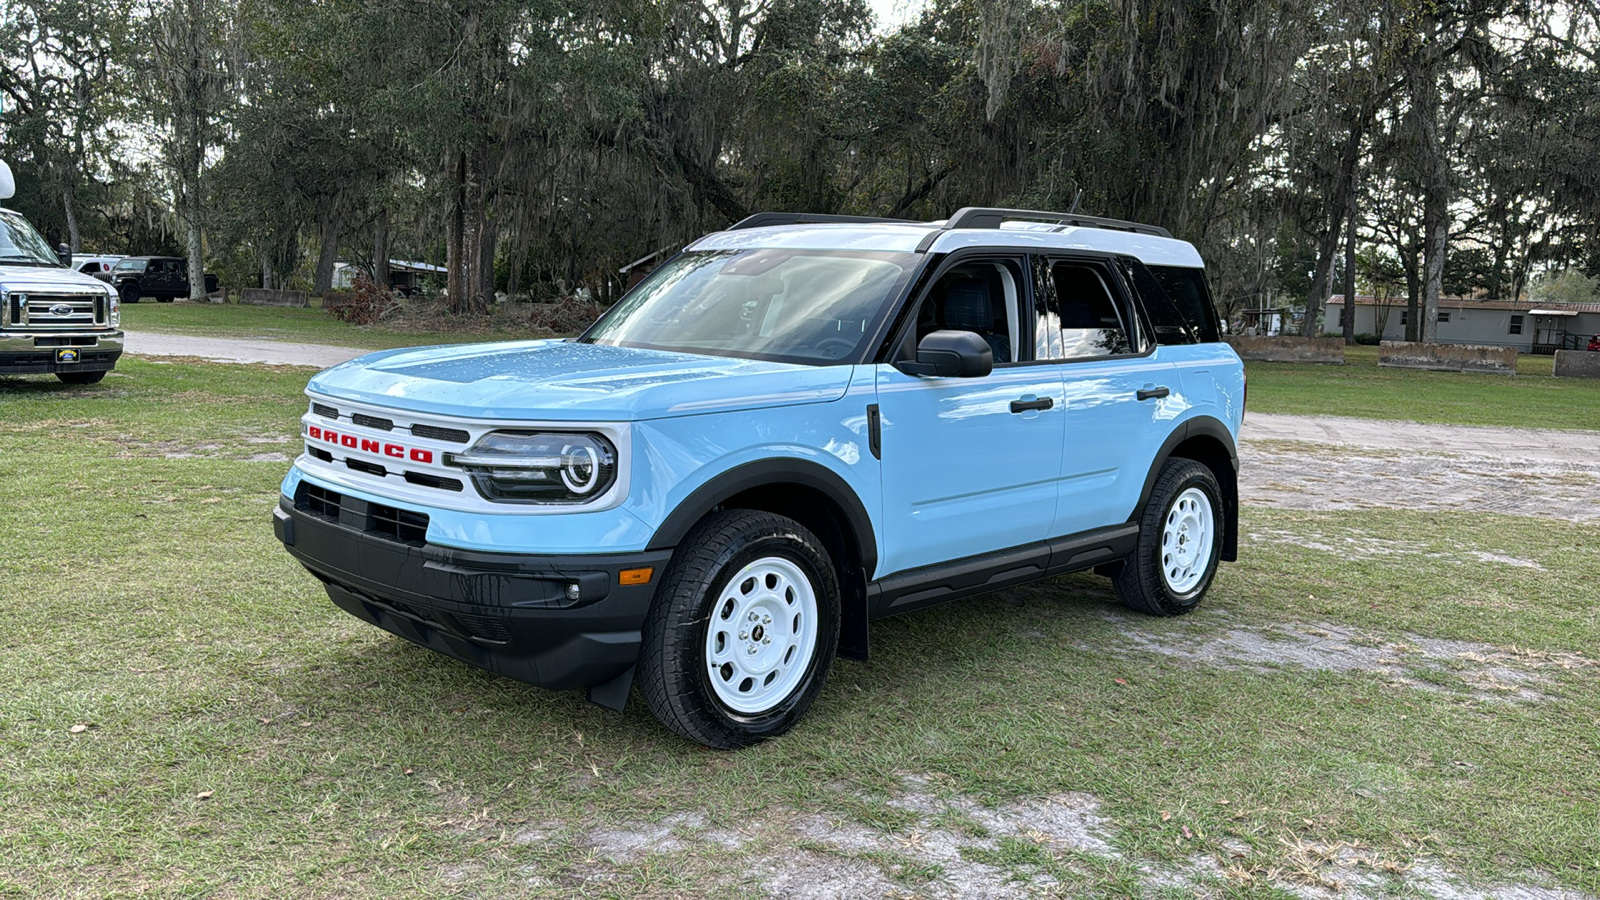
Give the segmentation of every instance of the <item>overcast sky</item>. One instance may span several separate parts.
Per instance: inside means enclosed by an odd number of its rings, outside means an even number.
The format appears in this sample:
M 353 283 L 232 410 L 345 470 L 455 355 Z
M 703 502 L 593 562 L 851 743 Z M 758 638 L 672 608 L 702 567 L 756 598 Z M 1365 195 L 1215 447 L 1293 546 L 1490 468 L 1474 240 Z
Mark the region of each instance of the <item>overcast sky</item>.
M 883 32 L 890 31 L 912 19 L 916 13 L 926 6 L 927 0 L 868 0 L 878 22 L 878 31 Z

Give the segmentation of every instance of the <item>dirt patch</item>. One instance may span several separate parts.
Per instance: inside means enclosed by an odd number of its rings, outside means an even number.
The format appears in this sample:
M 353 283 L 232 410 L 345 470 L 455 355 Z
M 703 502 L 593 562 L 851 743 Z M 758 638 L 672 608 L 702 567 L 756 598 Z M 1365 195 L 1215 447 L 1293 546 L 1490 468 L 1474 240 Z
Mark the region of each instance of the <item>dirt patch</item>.
M 1417 636 L 1386 637 L 1331 623 L 1232 626 L 1217 621 L 1221 613 L 1212 611 L 1168 622 L 1157 632 L 1144 620 L 1135 627 L 1121 615 L 1107 614 L 1126 642 L 1121 652 L 1147 652 L 1223 668 L 1257 668 L 1290 667 L 1323 671 L 1371 673 L 1386 676 L 1396 684 L 1434 692 L 1457 692 L 1494 702 L 1535 702 L 1548 699 L 1546 691 L 1555 687 L 1555 672 L 1597 668 L 1597 662 L 1573 653 L 1547 653 Z
M 783 900 L 829 900 L 866 897 L 985 898 L 1008 900 L 1060 894 L 1066 886 L 1056 877 L 1063 869 L 1080 870 L 1084 858 L 1123 859 L 1115 844 L 1115 824 L 1101 815 L 1099 799 L 1083 793 L 1063 793 L 992 807 L 939 789 L 937 776 L 907 774 L 887 805 L 912 814 L 912 823 L 891 831 L 840 818 L 776 808 L 746 820 L 734 837 L 701 811 L 680 812 L 657 822 L 599 828 L 586 832 L 578 842 L 591 850 L 582 864 L 557 880 L 583 884 L 602 883 L 626 877 L 609 865 L 633 865 L 650 857 L 749 852 L 737 868 L 745 874 L 742 885 L 725 885 L 724 893 L 755 894 Z M 1286 858 L 1280 853 L 1258 860 L 1244 841 L 1230 841 L 1176 864 L 1139 863 L 1136 870 L 1146 892 L 1221 896 L 1229 884 L 1265 886 L 1308 900 L 1368 900 L 1400 894 L 1447 900 L 1597 900 L 1583 893 L 1541 886 L 1538 874 L 1529 874 L 1529 883 L 1471 887 L 1431 860 L 1394 860 L 1355 844 L 1292 843 Z M 1054 859 L 1055 875 L 1036 862 L 1002 862 L 1007 841 L 1030 844 L 1045 851 L 1034 858 Z M 521 829 L 512 840 L 523 845 L 555 840 L 562 827 L 553 824 Z M 440 881 L 454 886 L 470 879 L 470 869 L 457 865 L 440 870 Z M 1390 652 L 1439 653 L 1449 648 L 1439 644 L 1425 648 L 1389 647 Z
M 1600 521 L 1600 452 L 1600 438 L 1591 432 L 1439 425 L 1334 418 L 1252 414 L 1247 420 L 1240 449 L 1242 503 L 1305 510 L 1386 509 L 1474 511 L 1584 522 Z
M 1600 522 L 1600 458 L 1593 462 L 1537 463 L 1461 455 L 1414 454 L 1405 456 L 1379 455 L 1357 448 L 1324 448 L 1319 451 L 1268 443 L 1245 443 L 1241 448 L 1241 503 L 1300 510 L 1407 509 L 1417 510 L 1472 511 L 1586 522 Z
M 1318 531 L 1295 532 L 1279 529 L 1258 529 L 1245 532 L 1244 536 L 1250 543 L 1285 544 L 1338 555 L 1342 560 L 1370 560 L 1414 556 L 1461 564 L 1484 563 L 1542 570 L 1543 566 L 1537 561 L 1504 553 L 1478 550 L 1454 542 L 1447 552 L 1425 542 L 1385 538 L 1361 529 L 1349 529 L 1336 534 Z

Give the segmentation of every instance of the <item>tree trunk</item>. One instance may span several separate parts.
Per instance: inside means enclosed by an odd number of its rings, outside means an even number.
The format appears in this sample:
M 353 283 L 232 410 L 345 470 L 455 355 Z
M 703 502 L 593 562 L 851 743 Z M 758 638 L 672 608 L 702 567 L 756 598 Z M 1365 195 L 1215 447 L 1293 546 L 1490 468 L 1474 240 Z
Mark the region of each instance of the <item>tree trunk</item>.
M 447 293 L 448 309 L 458 314 L 464 311 L 467 294 L 464 268 L 467 255 L 463 252 L 464 224 L 464 183 L 466 178 L 464 154 L 457 154 L 451 175 L 453 189 L 447 217 Z
M 70 251 L 75 254 L 81 251 L 81 245 L 79 225 L 75 211 L 75 201 L 74 192 L 69 173 L 67 178 L 63 180 L 62 189 L 62 196 L 65 218 L 68 230 Z
M 189 299 L 198 301 L 205 299 L 205 286 L 203 274 L 203 241 L 200 221 L 199 182 L 199 174 L 197 170 L 192 175 L 192 182 L 184 193 L 184 211 L 187 222 L 187 247 L 189 288 Z
M 1355 344 L 1356 296 L 1356 261 L 1357 225 L 1356 192 L 1352 189 L 1348 195 L 1343 290 L 1344 297 L 1342 334 L 1345 345 L 1349 346 Z
M 1421 290 L 1421 277 L 1419 272 L 1418 253 L 1414 242 L 1399 249 L 1407 286 L 1407 305 L 1405 317 L 1405 341 L 1414 342 L 1419 341 L 1420 329 L 1419 318 Z
M 379 211 L 374 227 L 374 246 L 372 264 L 372 276 L 374 284 L 381 290 L 386 291 L 390 289 L 390 272 L 389 255 L 390 251 L 389 220 L 389 211 L 385 208 Z
M 1435 343 L 1440 300 L 1442 291 L 1442 276 L 1448 239 L 1448 222 L 1444 199 L 1432 192 L 1425 203 L 1425 224 L 1426 232 L 1425 269 L 1420 340 L 1425 343 Z
M 314 274 L 313 293 L 320 297 L 332 290 L 334 271 L 340 235 L 339 216 L 336 210 L 326 210 L 319 223 L 319 254 Z

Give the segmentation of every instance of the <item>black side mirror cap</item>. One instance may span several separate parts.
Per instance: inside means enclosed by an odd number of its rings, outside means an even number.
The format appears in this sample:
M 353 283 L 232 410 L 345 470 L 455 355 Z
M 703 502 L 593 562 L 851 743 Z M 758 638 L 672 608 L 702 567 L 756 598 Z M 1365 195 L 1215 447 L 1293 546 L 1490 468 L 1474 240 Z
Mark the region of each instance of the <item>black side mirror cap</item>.
M 993 352 L 986 340 L 974 332 L 958 330 L 941 330 L 930 333 L 919 342 L 915 362 L 896 363 L 895 368 L 909 375 L 944 377 L 981 377 L 989 375 L 993 368 Z
M 71 267 L 72 254 L 69 245 L 62 243 L 57 246 L 56 253 L 58 260 L 62 266 Z

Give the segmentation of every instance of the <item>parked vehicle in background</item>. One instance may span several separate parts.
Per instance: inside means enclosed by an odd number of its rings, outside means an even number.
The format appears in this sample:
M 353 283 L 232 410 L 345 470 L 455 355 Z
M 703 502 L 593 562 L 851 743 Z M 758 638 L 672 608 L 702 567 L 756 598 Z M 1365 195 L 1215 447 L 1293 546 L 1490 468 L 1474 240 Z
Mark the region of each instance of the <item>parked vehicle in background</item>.
M 117 263 L 126 257 L 122 255 L 102 255 L 76 254 L 72 257 L 72 268 L 81 273 L 89 275 L 107 283 L 111 283 L 111 274 L 114 267 Z
M 136 303 L 144 297 L 151 297 L 160 302 L 171 302 L 176 299 L 190 297 L 188 261 L 181 257 L 153 256 L 126 257 L 117 262 L 111 271 L 111 280 L 123 303 Z M 214 293 L 218 288 L 217 277 L 211 273 L 205 273 L 205 293 Z
M 53 374 L 67 384 L 90 384 L 100 381 L 119 359 L 123 348 L 118 294 L 111 286 L 63 265 L 46 240 L 18 213 L 0 207 L 0 374 Z M 0 161 L 0 201 L 14 196 L 15 183 L 9 166 Z
M 1108 577 L 1125 605 L 1151 615 L 1181 615 L 1201 603 L 1221 562 L 1237 558 L 1237 436 L 1245 406 L 1244 366 L 1222 338 L 1199 252 L 1155 226 L 1059 213 L 966 208 L 942 223 L 763 213 L 696 242 L 645 278 L 578 339 L 386 351 L 350 361 L 311 379 L 301 453 L 282 485 L 275 534 L 343 610 L 402 637 L 482 668 L 548 688 L 586 688 L 591 702 L 620 710 L 636 677 L 652 712 L 673 732 L 716 748 L 741 747 L 788 731 L 817 697 L 836 655 L 866 658 L 869 620 L 1058 574 L 1091 569 Z

